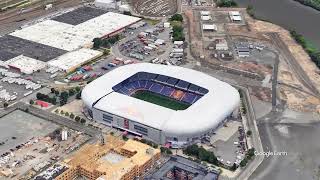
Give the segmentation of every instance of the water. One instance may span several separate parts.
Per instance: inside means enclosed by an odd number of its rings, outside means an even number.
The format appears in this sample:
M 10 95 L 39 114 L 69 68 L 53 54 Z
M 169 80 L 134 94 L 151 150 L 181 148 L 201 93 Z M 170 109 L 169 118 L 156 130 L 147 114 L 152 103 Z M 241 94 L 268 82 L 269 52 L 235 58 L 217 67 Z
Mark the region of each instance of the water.
M 315 46 L 320 50 L 320 11 L 315 10 L 309 7 L 303 5 L 293 0 L 234 0 L 242 7 L 247 7 L 250 3 L 254 7 L 256 16 L 267 20 L 271 22 L 281 26 L 289 30 L 295 30 L 301 34 Z

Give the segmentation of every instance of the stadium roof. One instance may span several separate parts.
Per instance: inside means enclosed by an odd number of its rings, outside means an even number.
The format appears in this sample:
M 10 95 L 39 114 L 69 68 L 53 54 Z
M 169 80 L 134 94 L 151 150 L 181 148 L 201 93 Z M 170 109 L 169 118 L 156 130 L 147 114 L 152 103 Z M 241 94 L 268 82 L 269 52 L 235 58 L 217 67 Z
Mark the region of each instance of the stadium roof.
M 175 66 L 169 66 L 144 63 L 127 65 L 117 68 L 87 85 L 82 92 L 82 99 L 87 106 L 97 109 L 122 117 L 162 130 L 168 135 L 176 136 L 183 135 L 197 135 L 202 132 L 206 132 L 215 127 L 235 110 L 239 105 L 240 99 L 238 91 L 230 85 L 203 73 L 189 69 Z M 144 72 L 160 74 L 186 81 L 209 90 L 210 91 L 188 108 L 184 110 L 176 111 L 122 94 L 113 91 L 112 87 L 116 85 L 120 82 L 137 73 L 138 72 Z

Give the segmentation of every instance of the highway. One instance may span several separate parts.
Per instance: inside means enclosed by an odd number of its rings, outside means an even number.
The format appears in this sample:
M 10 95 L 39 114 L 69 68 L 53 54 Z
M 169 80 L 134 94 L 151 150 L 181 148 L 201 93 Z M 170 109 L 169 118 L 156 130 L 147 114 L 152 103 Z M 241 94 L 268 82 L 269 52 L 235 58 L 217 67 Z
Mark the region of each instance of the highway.
M 281 39 L 278 33 L 272 32 L 266 34 L 269 36 L 270 36 L 273 42 L 273 43 L 281 52 L 282 53 L 285 60 L 289 66 L 294 72 L 296 76 L 302 84 L 303 85 L 313 94 L 318 97 L 320 97 L 320 94 L 318 90 L 310 79 L 306 73 L 302 68 L 298 62 L 289 50 L 287 46 L 285 44 Z

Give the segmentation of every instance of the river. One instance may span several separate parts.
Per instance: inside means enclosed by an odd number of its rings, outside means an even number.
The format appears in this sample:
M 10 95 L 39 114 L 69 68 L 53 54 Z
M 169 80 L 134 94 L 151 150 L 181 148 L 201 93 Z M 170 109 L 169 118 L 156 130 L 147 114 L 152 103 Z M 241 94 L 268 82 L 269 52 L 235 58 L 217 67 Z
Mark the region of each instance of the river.
M 250 3 L 254 7 L 256 16 L 267 20 L 271 22 L 281 26 L 289 30 L 293 29 L 304 36 L 308 40 L 315 46 L 320 50 L 320 11 L 315 10 L 309 7 L 303 5 L 293 0 L 235 0 L 239 5 L 241 7 L 247 7 Z

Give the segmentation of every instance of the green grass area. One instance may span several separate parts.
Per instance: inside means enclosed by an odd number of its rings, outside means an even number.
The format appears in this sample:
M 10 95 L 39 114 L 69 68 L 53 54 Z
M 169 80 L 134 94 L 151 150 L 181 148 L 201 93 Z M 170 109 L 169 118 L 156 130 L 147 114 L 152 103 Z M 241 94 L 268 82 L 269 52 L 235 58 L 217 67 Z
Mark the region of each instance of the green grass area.
M 142 100 L 164 107 L 174 110 L 183 110 L 187 109 L 190 105 L 186 104 L 170 98 L 148 91 L 137 91 L 132 97 Z
M 315 9 L 320 11 L 320 0 L 294 0 L 297 1 L 307 6 L 309 6 Z

